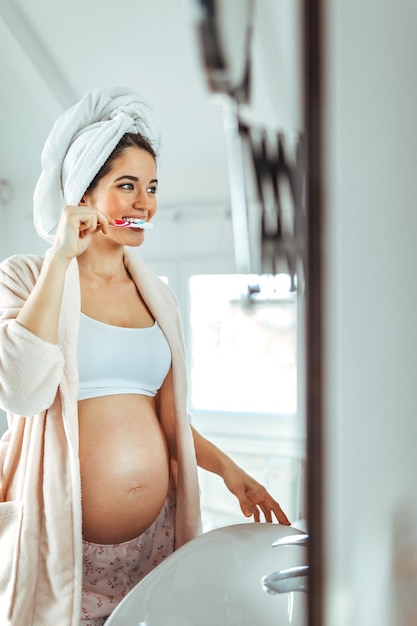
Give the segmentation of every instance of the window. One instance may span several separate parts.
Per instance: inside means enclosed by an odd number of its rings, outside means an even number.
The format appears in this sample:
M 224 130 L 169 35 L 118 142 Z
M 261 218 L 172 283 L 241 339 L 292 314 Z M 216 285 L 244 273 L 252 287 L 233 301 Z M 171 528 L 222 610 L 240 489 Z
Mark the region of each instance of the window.
M 206 410 L 284 414 L 294 414 L 297 408 L 296 367 L 297 308 L 295 294 L 290 293 L 290 279 L 287 275 L 265 276 L 223 275 L 194 275 L 190 279 L 190 315 L 191 337 L 191 402 L 193 410 Z

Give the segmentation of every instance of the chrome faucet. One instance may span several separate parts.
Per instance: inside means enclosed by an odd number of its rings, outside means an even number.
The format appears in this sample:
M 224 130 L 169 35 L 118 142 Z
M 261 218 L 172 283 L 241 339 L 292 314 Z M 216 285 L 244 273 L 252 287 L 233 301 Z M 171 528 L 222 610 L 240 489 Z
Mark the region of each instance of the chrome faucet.
M 293 591 L 299 591 L 308 592 L 308 579 L 309 565 L 302 565 L 278 571 L 262 577 L 262 586 L 265 591 L 271 594 L 281 593 L 285 593 Z M 289 535 L 278 539 L 272 543 L 272 547 L 298 545 L 307 547 L 309 538 L 309 534 L 304 533 Z

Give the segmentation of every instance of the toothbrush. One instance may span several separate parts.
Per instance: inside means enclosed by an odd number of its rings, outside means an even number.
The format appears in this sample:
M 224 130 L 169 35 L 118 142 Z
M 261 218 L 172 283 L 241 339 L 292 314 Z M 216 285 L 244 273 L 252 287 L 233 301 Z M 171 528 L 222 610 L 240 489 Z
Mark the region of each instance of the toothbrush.
M 152 223 L 144 221 L 140 219 L 131 220 L 127 220 L 121 219 L 123 220 L 114 220 L 114 227 L 127 227 L 145 230 L 150 230 L 154 227 Z

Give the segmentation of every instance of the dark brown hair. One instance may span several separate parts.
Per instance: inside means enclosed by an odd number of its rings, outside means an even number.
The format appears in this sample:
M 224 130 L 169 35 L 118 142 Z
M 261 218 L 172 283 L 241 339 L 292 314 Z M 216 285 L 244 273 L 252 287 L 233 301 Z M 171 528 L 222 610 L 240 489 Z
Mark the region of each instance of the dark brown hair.
M 114 161 L 121 156 L 126 149 L 134 147 L 147 151 L 154 159 L 156 162 L 156 153 L 149 140 L 140 134 L 132 133 L 126 133 L 120 140 L 110 155 L 91 182 L 85 193 L 91 193 L 97 186 L 100 180 L 109 173 L 112 168 Z

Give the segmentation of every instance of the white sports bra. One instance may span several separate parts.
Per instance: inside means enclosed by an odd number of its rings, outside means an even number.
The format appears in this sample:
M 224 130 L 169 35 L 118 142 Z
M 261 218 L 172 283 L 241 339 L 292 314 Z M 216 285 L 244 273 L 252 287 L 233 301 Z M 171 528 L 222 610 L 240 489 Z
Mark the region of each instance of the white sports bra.
M 115 394 L 139 394 L 154 397 L 161 386 L 169 370 L 171 363 L 171 352 L 167 341 L 156 321 L 152 327 L 142 328 L 129 328 L 114 326 L 95 320 L 81 313 L 78 336 L 79 400 Z

